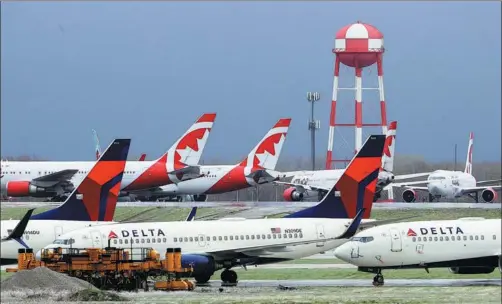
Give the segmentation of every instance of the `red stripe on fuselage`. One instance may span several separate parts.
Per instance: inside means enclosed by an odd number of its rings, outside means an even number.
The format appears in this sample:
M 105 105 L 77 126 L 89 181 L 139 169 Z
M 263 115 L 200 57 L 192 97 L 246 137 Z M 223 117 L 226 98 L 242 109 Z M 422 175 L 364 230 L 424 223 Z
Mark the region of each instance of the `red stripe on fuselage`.
M 122 190 L 128 191 L 139 190 L 145 189 L 167 185 L 172 183 L 167 173 L 166 163 L 167 161 L 167 152 L 156 162 L 152 165 L 146 170 L 138 177 L 126 187 Z M 182 166 L 178 168 L 175 163 L 175 169 L 180 169 L 184 167 Z
M 228 172 L 221 178 L 210 188 L 203 194 L 216 194 L 234 191 L 247 188 L 250 186 L 247 181 L 245 177 L 245 173 L 244 171 L 245 167 L 241 166 L 236 166 Z

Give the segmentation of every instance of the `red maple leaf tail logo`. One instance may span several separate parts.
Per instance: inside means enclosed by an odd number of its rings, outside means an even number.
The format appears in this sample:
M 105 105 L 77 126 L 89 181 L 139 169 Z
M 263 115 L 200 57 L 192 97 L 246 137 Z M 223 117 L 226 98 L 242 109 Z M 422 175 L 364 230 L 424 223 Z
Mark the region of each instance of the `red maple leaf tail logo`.
M 412 229 L 408 229 L 407 236 L 417 236 L 417 235 Z

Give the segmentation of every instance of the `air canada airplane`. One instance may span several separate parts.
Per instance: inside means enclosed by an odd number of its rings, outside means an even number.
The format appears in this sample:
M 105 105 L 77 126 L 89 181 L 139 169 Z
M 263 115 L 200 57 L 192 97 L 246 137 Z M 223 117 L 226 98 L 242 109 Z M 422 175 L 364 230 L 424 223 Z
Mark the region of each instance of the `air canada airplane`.
M 431 202 L 435 199 L 445 198 L 448 199 L 454 199 L 466 195 L 474 199 L 476 203 L 480 200 L 478 198 L 479 192 L 485 202 L 491 203 L 497 199 L 497 191 L 500 191 L 502 185 L 488 186 L 480 186 L 483 184 L 500 183 L 501 180 L 476 181 L 472 173 L 473 133 L 471 131 L 470 135 L 466 162 L 464 171 L 437 170 L 431 173 L 426 181 L 421 181 L 415 182 L 394 184 L 393 186 L 403 186 L 407 189 L 402 194 L 404 202 L 414 202 L 417 196 L 415 191 L 423 191 L 429 193 L 429 201 Z M 426 184 L 426 186 L 414 186 L 420 184 Z
M 62 205 L 56 208 L 31 216 L 32 209 L 28 211 L 28 218 L 20 220 L 2 220 L 0 226 L 2 239 L 0 259 L 2 265 L 17 263 L 17 253 L 19 247 L 33 248 L 35 252 L 49 243 L 64 233 L 81 228 L 104 224 L 112 222 L 117 202 L 122 179 L 130 144 L 130 139 L 115 139 L 77 187 Z M 19 225 L 26 219 L 30 219 L 21 235 L 13 235 Z
M 337 181 L 343 173 L 345 169 L 332 169 L 330 170 L 325 170 L 285 172 L 286 176 L 293 176 L 291 182 L 276 181 L 273 183 L 291 186 L 284 191 L 283 196 L 286 201 L 301 201 L 305 198 L 317 195 L 320 200 Z M 389 199 L 393 198 L 392 188 L 387 186 L 393 182 L 408 179 L 428 176 L 430 172 L 401 175 L 394 175 L 393 170 L 397 125 L 397 121 L 392 121 L 389 126 L 386 136 L 386 141 L 383 154 L 381 170 L 378 177 L 377 188 L 374 201 L 376 201 L 381 197 L 381 193 L 384 189 L 389 191 Z
M 461 274 L 492 273 L 497 266 L 502 271 L 501 244 L 501 219 L 465 218 L 455 220 L 405 222 L 383 225 L 365 230 L 359 233 L 348 242 L 339 247 L 334 251 L 337 258 L 357 266 L 359 271 L 376 273 L 372 285 L 379 286 L 384 284 L 384 279 L 381 273 L 382 269 L 424 268 L 428 272 L 428 268 L 439 268 L 448 267 L 452 273 Z
M 204 149 L 215 119 L 216 113 L 206 113 L 201 116 L 171 147 L 166 153 L 156 160 L 152 161 L 127 161 L 120 196 L 126 196 L 138 190 L 154 190 L 161 186 L 203 176 L 207 172 L 203 172 L 198 164 Z M 95 163 L 88 161 L 64 161 L 24 162 L 10 161 L 1 163 L 1 170 L 2 174 L 1 185 L 2 193 L 9 197 L 47 197 L 54 201 L 60 201 L 65 199 L 67 194 L 72 192 L 75 185 L 79 184 Z
M 192 265 L 194 269 L 192 275 L 198 283 L 208 282 L 215 271 L 222 269 L 221 279 L 224 283 L 237 284 L 237 273 L 230 268 L 237 266 L 260 265 L 305 257 L 332 249 L 342 244 L 359 230 L 365 228 L 396 221 L 396 220 L 377 221 L 369 219 L 385 140 L 383 135 L 371 135 L 337 182 L 319 204 L 281 218 L 271 219 L 250 219 L 236 218 L 207 221 L 154 222 L 114 224 L 85 228 L 62 235 L 51 244 L 47 245 L 45 249 L 62 248 L 75 248 L 104 247 L 108 243 L 114 247 L 122 247 L 126 250 L 140 250 L 145 247 L 152 247 L 160 253 L 165 252 L 167 248 L 178 247 L 182 249 L 182 266 Z

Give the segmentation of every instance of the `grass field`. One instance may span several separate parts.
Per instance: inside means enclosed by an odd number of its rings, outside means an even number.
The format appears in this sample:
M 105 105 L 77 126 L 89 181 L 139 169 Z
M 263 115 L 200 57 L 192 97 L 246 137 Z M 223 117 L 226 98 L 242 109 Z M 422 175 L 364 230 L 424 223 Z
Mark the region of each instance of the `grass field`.
M 372 210 L 371 218 L 382 220 L 396 218 L 413 216 L 417 218 L 409 219 L 414 221 L 423 220 L 440 220 L 457 219 L 461 217 L 472 217 L 501 218 L 501 209 L 470 209 L 460 208 L 458 209 L 428 209 L 420 210 L 416 209 L 400 210 L 386 210 L 378 209 Z M 139 221 L 169 221 L 184 220 L 191 209 L 187 208 L 145 207 L 117 207 L 115 214 L 115 221 L 122 221 L 130 220 Z M 226 210 L 214 208 L 198 208 L 196 219 L 211 218 L 220 214 L 237 213 L 239 209 L 228 209 Z M 1 220 L 16 219 L 20 219 L 26 212 L 30 208 L 1 208 Z M 33 214 L 36 214 L 47 210 L 51 208 L 37 208 Z

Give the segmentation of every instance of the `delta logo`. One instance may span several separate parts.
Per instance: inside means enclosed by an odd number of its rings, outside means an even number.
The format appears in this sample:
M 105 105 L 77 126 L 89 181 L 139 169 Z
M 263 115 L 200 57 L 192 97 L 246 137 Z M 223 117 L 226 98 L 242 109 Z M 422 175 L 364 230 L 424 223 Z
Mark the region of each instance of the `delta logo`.
M 432 227 L 428 228 L 420 228 L 420 235 L 445 235 L 460 234 L 464 234 L 463 230 L 459 227 Z M 413 236 L 413 237 L 417 236 L 417 234 L 413 229 L 409 228 L 407 234 L 408 237 Z
M 113 239 L 118 238 L 117 234 L 115 232 L 111 231 L 110 232 L 108 236 L 109 239 Z
M 407 234 L 407 236 L 417 236 L 416 232 L 410 228 L 409 227 Z

